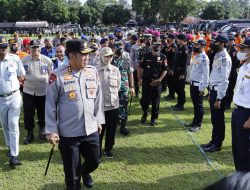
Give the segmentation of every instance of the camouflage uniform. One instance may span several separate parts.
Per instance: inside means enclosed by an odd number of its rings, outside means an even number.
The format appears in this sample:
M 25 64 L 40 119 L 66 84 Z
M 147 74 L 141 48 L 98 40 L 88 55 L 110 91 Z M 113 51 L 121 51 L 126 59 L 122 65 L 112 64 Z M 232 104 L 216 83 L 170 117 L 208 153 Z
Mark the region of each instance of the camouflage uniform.
M 128 101 L 129 87 L 129 81 L 128 74 L 133 72 L 133 69 L 130 64 L 129 56 L 124 57 L 123 55 L 121 58 L 114 59 L 111 64 L 117 67 L 118 67 L 121 75 L 121 86 L 119 92 L 119 105 L 120 103 L 119 112 L 119 118 L 121 127 L 126 127 L 127 122 L 128 118 L 128 105 L 129 99 Z

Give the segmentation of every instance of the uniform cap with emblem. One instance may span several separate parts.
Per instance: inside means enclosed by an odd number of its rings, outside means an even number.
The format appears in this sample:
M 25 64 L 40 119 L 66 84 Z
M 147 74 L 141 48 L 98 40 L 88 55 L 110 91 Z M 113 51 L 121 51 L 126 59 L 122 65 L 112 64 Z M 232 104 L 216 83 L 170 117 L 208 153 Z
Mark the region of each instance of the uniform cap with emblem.
M 195 44 L 199 44 L 203 46 L 206 46 L 207 43 L 206 42 L 204 39 L 198 39 L 195 43 Z
M 71 52 L 78 52 L 84 54 L 90 53 L 90 52 L 94 50 L 90 48 L 89 48 L 87 44 L 87 43 L 82 40 L 75 39 L 77 40 L 68 40 L 66 43 L 66 51 L 70 53 Z
M 8 40 L 9 44 L 17 44 L 19 42 L 15 39 L 10 39 Z
M 215 39 L 216 40 L 212 40 L 216 42 L 228 43 L 229 41 L 229 39 L 227 35 L 223 34 L 219 34 Z
M 37 40 L 31 40 L 30 42 L 30 46 L 31 48 L 36 47 L 40 47 L 40 41 L 36 39 Z
M 185 40 L 183 41 L 187 40 L 187 38 L 186 34 L 179 34 L 178 36 L 177 34 L 177 39 L 181 40 Z
M 108 35 L 108 38 L 111 39 L 115 39 L 114 33 L 113 35 L 112 33 Z
M 250 37 L 246 37 L 243 43 L 241 44 L 234 44 L 237 46 L 241 48 L 250 48 Z
M 175 39 L 175 35 L 173 34 L 168 34 L 167 38 Z
M 8 47 L 9 43 L 7 41 L 5 37 L 1 36 L 0 37 L 0 48 L 4 48 Z
M 104 44 L 109 40 L 106 38 L 104 38 L 100 40 L 100 44 Z
M 113 53 L 112 49 L 108 47 L 105 47 L 100 50 L 100 55 L 107 56 L 113 55 Z

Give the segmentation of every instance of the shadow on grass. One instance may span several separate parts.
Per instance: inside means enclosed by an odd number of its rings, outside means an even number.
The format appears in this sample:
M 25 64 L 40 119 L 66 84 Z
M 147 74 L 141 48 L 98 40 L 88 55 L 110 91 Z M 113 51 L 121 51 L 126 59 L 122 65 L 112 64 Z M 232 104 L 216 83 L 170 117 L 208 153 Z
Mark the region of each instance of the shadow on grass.
M 109 182 L 100 182 L 98 181 L 94 183 L 94 187 L 91 189 L 96 190 L 108 190 L 113 189 L 118 190 L 203 190 L 207 186 L 214 182 L 219 180 L 220 179 L 214 171 L 206 171 L 204 172 L 195 172 L 187 174 L 175 175 L 174 175 L 167 177 L 162 176 L 162 178 L 160 178 L 153 182 L 137 182 L 130 180 L 132 181 L 126 182 L 119 181 Z M 38 189 L 39 190 L 65 190 L 66 188 L 63 182 L 61 183 L 49 183 Z M 222 172 L 228 173 L 232 171 L 226 170 Z M 204 182 L 204 177 L 206 180 L 205 184 Z M 85 187 L 82 189 L 86 189 Z

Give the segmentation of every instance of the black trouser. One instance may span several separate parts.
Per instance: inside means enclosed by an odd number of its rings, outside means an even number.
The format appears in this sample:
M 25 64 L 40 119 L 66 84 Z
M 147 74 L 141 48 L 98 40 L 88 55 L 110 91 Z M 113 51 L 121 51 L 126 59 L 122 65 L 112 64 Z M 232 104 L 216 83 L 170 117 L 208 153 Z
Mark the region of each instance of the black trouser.
M 169 92 L 169 96 L 174 97 L 175 96 L 174 81 L 174 77 L 169 75 L 167 75 L 166 80 L 167 80 L 167 84 Z
M 244 129 L 243 126 L 245 122 L 249 119 L 250 115 L 250 109 L 246 109 L 241 107 L 235 108 L 232 114 L 232 122 L 231 120 L 232 128 L 232 148 L 235 166 L 235 170 L 245 172 L 250 172 L 250 129 Z
M 67 188 L 67 190 L 81 190 L 81 186 L 80 182 L 81 178 L 81 175 L 84 176 L 89 173 L 93 172 L 98 166 L 99 164 L 99 136 L 98 131 L 94 133 L 89 135 L 90 136 L 72 137 L 64 137 L 60 136 L 59 147 L 61 154 L 63 162 L 65 177 L 65 181 Z M 81 156 L 85 157 L 85 161 L 82 165 L 81 163 Z
M 224 97 L 221 101 L 221 108 L 219 109 L 215 109 L 214 106 L 217 96 L 217 91 L 213 90 L 210 90 L 210 99 L 209 99 L 211 114 L 211 121 L 213 126 L 212 135 L 212 143 L 219 147 L 222 146 L 222 143 L 225 137 L 225 114 L 224 116 L 225 108 L 225 101 Z
M 183 79 L 179 80 L 179 75 L 175 75 L 177 76 L 174 76 L 174 87 L 175 91 L 177 94 L 178 95 L 177 100 L 177 105 L 180 106 L 184 106 L 185 102 L 186 102 L 185 87 L 185 79 Z
M 106 129 L 105 144 L 105 151 L 111 151 L 115 142 L 115 138 L 116 130 L 119 119 L 119 108 L 113 110 L 105 111 L 105 123 L 106 124 L 102 125 L 102 131 L 100 135 L 100 151 L 102 148 L 102 142 L 105 131 Z
M 139 93 L 138 79 L 138 74 L 137 70 L 134 70 L 133 75 L 134 83 L 135 93 L 137 97 Z
M 23 100 L 24 118 L 24 122 L 25 128 L 29 131 L 33 130 L 34 126 L 35 126 L 34 122 L 35 110 L 37 111 L 38 123 L 38 124 L 40 128 L 44 128 L 45 126 L 45 102 L 46 96 L 36 96 L 28 94 L 23 92 Z
M 142 96 L 140 100 L 140 102 L 142 109 L 144 113 L 148 113 L 147 112 L 149 108 L 150 100 L 152 103 L 151 120 L 154 119 L 158 119 L 159 110 L 160 102 L 160 98 L 162 87 L 161 85 L 154 87 L 153 87 L 148 84 L 142 83 Z
M 235 84 L 236 86 L 237 76 L 237 72 L 236 74 L 230 75 L 229 79 L 229 83 L 225 99 L 226 99 L 226 105 L 231 105 L 233 99 Z
M 194 108 L 194 117 L 192 123 L 193 125 L 201 127 L 199 126 L 201 126 L 204 114 L 203 101 L 203 96 L 199 96 L 200 90 L 199 92 L 199 88 L 198 86 L 190 85 L 190 93 Z

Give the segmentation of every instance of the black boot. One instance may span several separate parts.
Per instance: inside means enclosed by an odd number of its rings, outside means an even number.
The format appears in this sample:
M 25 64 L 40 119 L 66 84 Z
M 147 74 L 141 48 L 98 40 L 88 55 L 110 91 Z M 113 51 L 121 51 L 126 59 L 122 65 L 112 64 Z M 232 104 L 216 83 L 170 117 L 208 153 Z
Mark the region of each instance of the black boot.
M 28 133 L 24 141 L 25 146 L 26 145 L 31 143 L 34 139 L 33 130 L 29 130 L 31 131 L 28 131 Z
M 144 112 L 141 118 L 141 123 L 145 123 L 147 119 L 147 111 L 144 111 Z
M 121 120 L 120 121 L 120 133 L 124 135 L 125 136 L 126 136 L 130 133 L 129 132 L 126 126 L 127 126 L 127 121 Z

